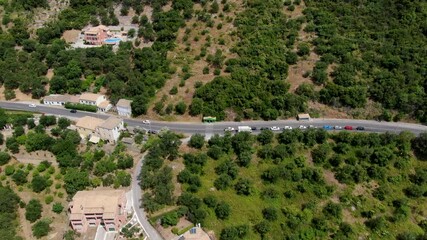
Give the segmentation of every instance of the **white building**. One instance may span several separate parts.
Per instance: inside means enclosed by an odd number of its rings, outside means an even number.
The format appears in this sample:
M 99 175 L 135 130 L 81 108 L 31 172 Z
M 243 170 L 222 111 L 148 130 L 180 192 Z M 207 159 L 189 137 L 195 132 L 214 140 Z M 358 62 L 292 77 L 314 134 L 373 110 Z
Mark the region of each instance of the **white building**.
M 101 139 L 110 143 L 116 143 L 120 135 L 120 132 L 124 130 L 124 124 L 122 119 L 115 117 L 111 117 L 106 120 L 88 116 L 86 116 L 79 119 L 76 124 L 76 128 L 81 138 L 85 139 L 89 137 L 89 141 L 96 143 Z
M 53 95 L 45 96 L 43 100 L 43 104 L 48 105 L 53 105 L 62 106 L 66 103 L 70 101 L 70 96 L 66 95 L 52 94 Z
M 132 115 L 131 100 L 121 99 L 117 102 L 116 106 L 118 114 L 118 115 L 123 116 L 130 117 Z
M 105 95 L 90 93 L 84 93 L 80 96 L 79 101 L 79 103 L 87 105 L 92 105 L 97 106 L 101 103 L 107 100 L 105 96 Z
M 108 112 L 112 107 L 112 103 L 111 105 L 110 101 L 106 100 L 107 101 L 104 101 L 97 105 L 97 111 L 100 112 Z
M 99 137 L 103 140 L 113 143 L 117 142 L 118 139 L 122 130 L 124 130 L 124 124 L 122 119 L 115 117 L 110 117 L 101 124 L 97 126 L 97 133 Z

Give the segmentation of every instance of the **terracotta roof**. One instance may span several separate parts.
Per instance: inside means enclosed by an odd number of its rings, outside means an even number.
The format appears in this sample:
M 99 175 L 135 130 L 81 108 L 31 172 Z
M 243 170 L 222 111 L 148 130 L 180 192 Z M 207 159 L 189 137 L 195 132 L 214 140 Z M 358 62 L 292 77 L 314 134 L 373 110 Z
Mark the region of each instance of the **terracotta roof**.
M 117 210 L 121 195 L 122 196 L 126 194 L 124 190 L 109 190 L 101 190 L 81 191 L 77 192 L 74 196 L 70 205 L 73 206 L 70 210 L 71 210 L 70 219 L 78 219 L 82 214 L 89 213 L 103 213 L 105 218 L 106 217 L 114 216 Z
M 80 96 L 79 95 L 77 96 L 72 95 L 71 97 L 70 95 L 69 102 L 72 103 L 79 103 Z
M 109 129 L 113 129 L 119 125 L 123 120 L 119 118 L 115 117 L 110 117 L 97 127 L 102 128 Z
M 193 227 L 188 231 L 183 234 L 179 239 L 188 240 L 211 240 L 211 238 L 209 236 L 202 228 L 198 227 Z
M 86 129 L 91 129 L 89 130 L 95 131 L 96 127 L 104 123 L 104 120 L 97 118 L 89 116 L 84 116 L 86 117 L 83 117 L 78 120 L 77 119 L 76 126 L 78 127 Z
M 131 108 L 131 102 L 133 101 L 125 99 L 121 99 L 117 102 L 116 106 L 118 107 L 127 108 Z
M 70 96 L 68 95 L 63 95 L 55 94 L 53 95 L 45 96 L 44 99 L 44 101 L 55 102 L 69 102 Z
M 106 108 L 111 104 L 110 101 L 106 100 L 108 101 L 104 101 L 99 104 L 98 105 L 99 108 L 101 108 L 105 109 Z
M 91 93 L 84 93 L 80 96 L 80 100 L 83 100 L 96 102 L 99 97 L 103 96 L 103 95 Z

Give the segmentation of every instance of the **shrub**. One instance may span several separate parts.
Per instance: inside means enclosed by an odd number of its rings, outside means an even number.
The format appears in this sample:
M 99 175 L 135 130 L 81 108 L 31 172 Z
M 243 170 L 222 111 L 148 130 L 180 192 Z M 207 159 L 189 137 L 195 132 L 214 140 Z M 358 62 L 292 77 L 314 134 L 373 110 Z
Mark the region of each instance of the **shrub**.
M 8 163 L 10 161 L 11 157 L 8 153 L 4 152 L 0 152 L 0 166 L 4 165 Z
M 53 197 L 52 195 L 47 195 L 45 198 L 45 203 L 48 204 L 52 203 L 54 198 Z
M 224 220 L 228 218 L 230 214 L 231 210 L 230 206 L 226 203 L 225 202 L 221 202 L 217 204 L 215 208 L 215 213 L 218 219 Z
M 65 103 L 65 108 L 68 109 L 72 109 L 84 111 L 93 112 L 97 112 L 97 107 L 92 105 L 88 105 L 77 103 L 78 104 L 70 103 Z
M 31 222 L 35 222 L 36 220 L 40 219 L 42 210 L 42 206 L 40 202 L 39 201 L 35 199 L 31 199 L 25 208 L 26 210 L 25 216 L 27 220 Z
M 58 214 L 60 214 L 63 210 L 64 208 L 61 203 L 57 202 L 53 204 L 52 207 L 52 211 Z
M 47 236 L 50 230 L 50 221 L 49 221 L 45 219 L 39 221 L 32 226 L 32 230 L 33 234 L 36 238 L 40 238 L 44 236 Z
M 186 112 L 187 106 L 183 101 L 180 101 L 175 107 L 175 112 L 180 115 L 184 114 Z
M 196 134 L 192 135 L 188 143 L 188 147 L 189 146 L 193 148 L 200 149 L 204 146 L 205 142 L 205 139 L 203 135 L 199 134 Z
M 269 221 L 273 221 L 277 220 L 278 216 L 278 211 L 274 208 L 270 207 L 268 208 L 264 208 L 262 212 L 264 219 L 268 220 Z

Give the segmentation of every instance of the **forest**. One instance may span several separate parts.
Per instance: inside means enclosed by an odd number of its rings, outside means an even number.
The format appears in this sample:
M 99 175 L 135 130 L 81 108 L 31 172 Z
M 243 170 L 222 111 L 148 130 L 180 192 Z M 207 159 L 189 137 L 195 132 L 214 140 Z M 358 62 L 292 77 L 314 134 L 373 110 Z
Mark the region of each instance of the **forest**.
M 358 117 L 365 117 L 397 121 L 410 118 L 423 122 L 427 122 L 426 69 L 427 44 L 426 5 L 421 1 L 375 0 L 368 3 L 364 1 L 312 1 L 251 0 L 240 6 L 236 17 L 226 21 L 232 21 L 234 28 L 229 34 L 240 39 L 228 47 L 235 56 L 224 61 L 221 51 L 206 56 L 206 47 L 196 59 L 205 58 L 215 69 L 216 78 L 211 82 L 199 84 L 188 107 L 174 103 L 167 110 L 181 115 L 186 112 L 194 116 L 216 116 L 219 120 L 228 119 L 231 110 L 234 119 L 271 119 L 294 117 L 297 113 L 317 110 L 309 108 L 309 103 L 318 102 L 343 111 L 354 109 L 363 113 Z M 40 98 L 49 93 L 66 93 L 75 94 L 85 91 L 97 92 L 104 86 L 113 103 L 122 98 L 132 98 L 135 117 L 144 113 L 157 101 L 157 107 L 164 107 L 159 99 L 153 99 L 156 94 L 180 67 L 184 73 L 185 66 L 172 65 L 167 56 L 174 48 L 178 29 L 185 27 L 190 30 L 186 23 L 194 17 L 207 24 L 204 33 L 209 33 L 211 18 L 221 17 L 222 12 L 229 11 L 230 4 L 225 0 L 221 1 L 221 9 L 210 0 L 185 0 L 173 1 L 168 11 L 163 10 L 168 1 L 109 0 L 84 1 L 72 0 L 69 7 L 59 13 L 58 18 L 51 20 L 35 31 L 31 30 L 31 16 L 18 18 L 13 16 L 49 6 L 45 0 L 27 0 L 1 1 L 3 26 L 0 32 L 0 82 L 5 88 L 5 99 L 15 98 L 13 90 L 18 88 L 25 93 L 31 93 L 33 98 Z M 85 49 L 70 49 L 60 37 L 65 30 L 81 29 L 88 24 L 118 25 L 118 20 L 113 7 L 121 3 L 120 15 L 127 15 L 132 8 L 139 15 L 146 3 L 154 10 L 150 19 L 145 15 L 132 17 L 132 23 L 138 24 L 139 29 L 134 33 L 145 42 L 154 42 L 151 47 L 138 48 L 138 44 L 122 43 L 116 54 L 108 47 Z M 295 92 L 291 91 L 288 76 L 289 69 L 305 59 L 312 50 L 320 57 L 313 69 L 303 74 L 311 81 L 300 85 Z M 301 29 L 306 33 L 314 33 L 316 37 L 310 42 L 299 42 Z M 290 17 L 288 13 L 304 5 L 303 16 Z M 368 106 L 374 106 L 380 112 L 373 116 L 366 112 Z M 196 4 L 209 5 L 209 9 L 196 10 L 192 7 Z M 45 77 L 48 69 L 54 69 L 54 76 L 50 81 Z M 219 70 L 224 65 L 225 74 L 221 75 Z M 191 71 L 184 74 L 191 77 Z M 46 93 L 47 83 L 50 87 Z
M 187 144 L 190 149 L 185 151 L 178 151 L 180 141 L 170 133 L 164 135 L 150 148 L 143 170 L 142 188 L 147 191 L 143 202 L 147 212 L 155 212 L 168 206 L 176 206 L 174 210 L 162 214 L 159 218 L 163 226 L 175 226 L 180 218 L 184 217 L 194 223 L 201 223 L 205 229 L 213 230 L 218 238 L 224 240 L 245 239 L 358 239 L 363 236 L 372 239 L 425 239 L 427 232 L 427 222 L 425 215 L 427 188 L 426 172 L 427 148 L 427 133 L 416 136 L 405 131 L 399 134 L 355 133 L 345 132 L 329 133 L 322 129 L 311 129 L 304 131 L 297 129 L 275 134 L 269 130 L 263 130 L 257 137 L 244 132 L 222 136 L 216 135 L 206 142 L 201 134 L 193 135 Z M 169 164 L 175 161 L 182 161 L 186 167 L 175 176 L 183 191 L 179 196 L 173 196 L 171 185 L 174 177 Z

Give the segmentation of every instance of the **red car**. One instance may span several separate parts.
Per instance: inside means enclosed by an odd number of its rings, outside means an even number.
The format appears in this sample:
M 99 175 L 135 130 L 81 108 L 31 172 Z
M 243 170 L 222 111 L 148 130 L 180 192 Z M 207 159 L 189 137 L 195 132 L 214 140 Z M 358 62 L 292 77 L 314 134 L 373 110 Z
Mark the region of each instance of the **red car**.
M 353 130 L 353 127 L 351 126 L 345 126 L 344 129 L 347 130 Z

